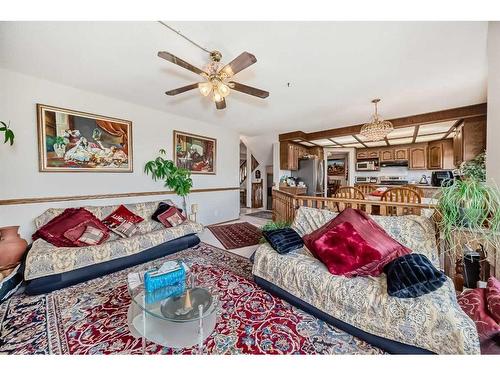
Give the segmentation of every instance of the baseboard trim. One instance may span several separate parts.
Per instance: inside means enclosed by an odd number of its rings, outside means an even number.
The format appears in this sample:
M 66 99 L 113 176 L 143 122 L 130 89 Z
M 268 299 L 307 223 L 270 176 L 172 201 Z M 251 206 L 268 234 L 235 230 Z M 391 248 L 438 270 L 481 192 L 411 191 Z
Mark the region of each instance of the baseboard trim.
M 106 199 L 130 197 L 152 196 L 176 194 L 174 191 L 150 191 L 148 192 L 139 192 L 119 193 L 88 195 L 62 196 L 48 197 L 19 198 L 0 200 L 0 206 L 11 205 L 34 204 L 52 202 L 74 201 L 87 200 Z M 191 193 L 200 193 L 224 191 L 239 190 L 239 187 L 223 187 L 221 188 L 215 188 L 195 189 L 191 190 Z

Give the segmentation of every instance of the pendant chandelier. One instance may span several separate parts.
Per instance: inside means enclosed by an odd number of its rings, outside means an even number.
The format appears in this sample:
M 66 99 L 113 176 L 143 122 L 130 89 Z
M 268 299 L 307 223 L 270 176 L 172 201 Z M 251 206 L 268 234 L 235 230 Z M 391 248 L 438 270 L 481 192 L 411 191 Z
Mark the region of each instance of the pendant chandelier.
M 380 117 L 379 118 L 377 105 L 382 99 L 373 99 L 372 102 L 375 106 L 375 110 L 374 114 L 369 122 L 363 125 L 359 134 L 364 137 L 370 141 L 377 141 L 382 140 L 393 130 L 393 126 L 391 122 L 385 120 Z

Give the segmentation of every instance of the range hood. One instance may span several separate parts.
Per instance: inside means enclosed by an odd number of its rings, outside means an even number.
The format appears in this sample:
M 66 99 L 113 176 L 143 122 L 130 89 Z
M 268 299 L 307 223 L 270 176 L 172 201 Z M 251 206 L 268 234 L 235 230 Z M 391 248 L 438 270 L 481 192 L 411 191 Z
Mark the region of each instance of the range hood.
M 380 166 L 383 167 L 408 167 L 408 160 L 398 160 L 396 161 L 384 161 L 380 163 Z

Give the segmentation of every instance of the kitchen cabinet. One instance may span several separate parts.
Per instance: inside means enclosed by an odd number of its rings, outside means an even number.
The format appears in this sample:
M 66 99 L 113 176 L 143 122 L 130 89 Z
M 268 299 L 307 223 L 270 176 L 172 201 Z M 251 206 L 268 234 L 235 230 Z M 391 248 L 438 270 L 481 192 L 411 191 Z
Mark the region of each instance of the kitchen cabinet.
M 409 148 L 409 169 L 427 169 L 427 145 L 415 145 Z
M 402 148 L 396 147 L 394 150 L 394 160 L 408 160 L 408 149 L 406 148 Z
M 486 116 L 480 116 L 478 117 L 464 119 L 463 123 L 456 128 L 453 140 L 453 145 L 454 163 L 455 167 L 459 167 L 462 162 L 471 160 L 486 149 Z
M 298 170 L 299 160 L 312 155 L 318 158 L 323 159 L 323 148 L 318 146 L 312 147 L 308 147 L 292 142 L 280 142 L 280 169 L 287 170 Z
M 380 157 L 380 161 L 392 161 L 395 159 L 394 156 L 394 151 L 396 151 L 392 148 L 386 148 L 388 149 L 384 149 L 379 152 Z
M 435 141 L 428 143 L 428 169 L 453 169 L 454 167 L 453 140 L 449 139 Z
M 357 151 L 357 159 L 364 159 L 368 158 L 368 152 L 365 148 L 365 150 L 361 150 Z
M 367 152 L 368 152 L 368 158 L 379 158 L 379 150 L 377 149 L 371 149 L 369 148 Z

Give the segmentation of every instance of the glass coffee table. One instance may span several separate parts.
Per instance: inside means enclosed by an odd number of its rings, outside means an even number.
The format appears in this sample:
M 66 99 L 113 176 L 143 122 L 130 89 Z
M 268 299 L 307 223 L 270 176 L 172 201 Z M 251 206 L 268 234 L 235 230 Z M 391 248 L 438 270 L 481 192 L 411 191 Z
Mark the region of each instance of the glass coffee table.
M 134 288 L 129 287 L 129 293 L 132 300 L 128 312 L 128 320 L 129 328 L 133 335 L 143 339 L 143 351 L 145 348 L 147 339 L 159 345 L 172 348 L 185 348 L 198 345 L 198 349 L 202 354 L 204 340 L 213 332 L 216 322 L 216 300 L 209 290 L 200 287 L 182 288 L 177 295 L 171 296 L 164 299 L 160 297 L 169 293 L 164 287 L 149 293 L 144 290 L 144 283 Z

